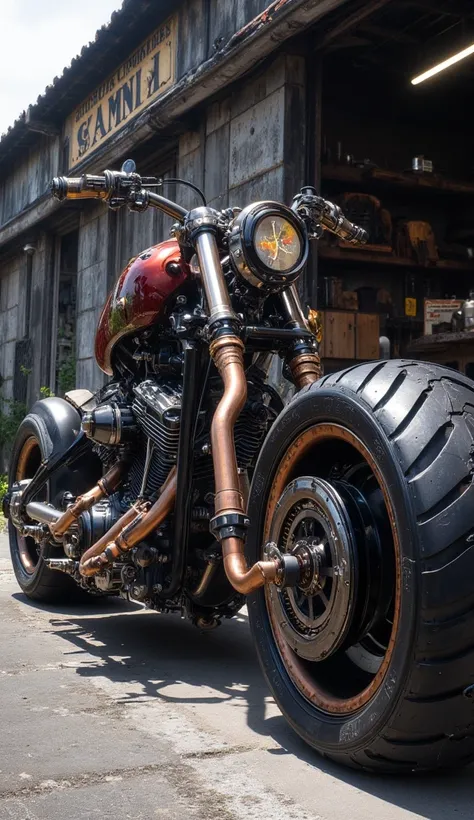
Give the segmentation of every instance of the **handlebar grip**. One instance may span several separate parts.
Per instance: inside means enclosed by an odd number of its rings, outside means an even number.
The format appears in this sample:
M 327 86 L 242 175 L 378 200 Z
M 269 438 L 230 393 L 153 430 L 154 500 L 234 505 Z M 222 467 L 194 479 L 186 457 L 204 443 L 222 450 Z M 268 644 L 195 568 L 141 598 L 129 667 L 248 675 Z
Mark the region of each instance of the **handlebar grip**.
M 356 244 L 365 244 L 368 239 L 368 233 L 362 228 L 349 221 L 345 216 L 341 208 L 333 203 L 325 200 L 323 211 L 320 218 L 322 226 L 334 233 L 344 240 Z
M 105 177 L 92 175 L 85 175 L 76 178 L 64 177 L 57 177 L 52 180 L 51 185 L 51 192 L 54 197 L 61 201 L 68 199 L 85 199 L 89 198 L 98 199 L 107 199 L 109 195 L 109 185 Z

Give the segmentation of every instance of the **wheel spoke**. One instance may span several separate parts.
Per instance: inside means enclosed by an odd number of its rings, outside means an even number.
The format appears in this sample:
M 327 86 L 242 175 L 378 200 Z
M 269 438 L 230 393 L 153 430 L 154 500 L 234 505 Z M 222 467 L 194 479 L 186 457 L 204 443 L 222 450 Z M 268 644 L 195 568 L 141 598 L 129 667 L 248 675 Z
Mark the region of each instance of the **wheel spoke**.
M 311 620 L 315 619 L 314 618 L 314 604 L 313 597 L 311 596 L 309 597 L 308 598 L 308 615 Z
M 325 609 L 329 606 L 329 601 L 323 590 L 319 590 L 321 591 L 318 591 L 317 596 L 322 600 Z

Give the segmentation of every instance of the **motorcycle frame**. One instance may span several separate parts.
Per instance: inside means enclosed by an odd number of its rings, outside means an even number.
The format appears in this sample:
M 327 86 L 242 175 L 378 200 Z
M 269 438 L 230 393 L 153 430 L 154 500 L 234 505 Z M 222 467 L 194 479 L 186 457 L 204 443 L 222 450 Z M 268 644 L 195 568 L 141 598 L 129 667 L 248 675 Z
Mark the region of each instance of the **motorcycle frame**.
M 289 375 L 297 390 L 320 378 L 320 363 L 314 329 L 309 318 L 305 319 L 295 282 L 278 290 L 285 328 L 273 328 L 254 326 L 243 327 L 241 319 L 234 311 L 223 268 L 222 251 L 218 241 L 223 227 L 232 219 L 232 212 L 220 212 L 204 205 L 190 211 L 144 187 L 138 174 L 106 171 L 102 177 L 58 178 L 52 182 L 53 193 L 60 199 L 100 198 L 114 208 L 124 205 L 140 213 L 153 206 L 179 221 L 174 231 L 185 260 L 197 255 L 209 315 L 204 333 L 207 345 L 207 357 L 202 352 L 203 333 L 192 327 L 179 329 L 184 355 L 182 415 L 176 469 L 172 470 L 153 507 L 140 498 L 112 528 L 108 542 L 106 534 L 81 557 L 78 569 L 83 576 L 96 574 L 158 526 L 175 506 L 181 511 L 174 519 L 171 582 L 163 594 L 168 599 L 182 589 L 190 530 L 192 465 L 197 421 L 201 397 L 199 374 L 202 363 L 212 359 L 223 381 L 224 390 L 211 422 L 211 446 L 215 483 L 215 514 L 210 523 L 210 530 L 221 544 L 225 572 L 230 583 L 238 593 L 247 594 L 265 584 L 296 585 L 304 568 L 297 556 L 281 554 L 275 544 L 264 559 L 248 568 L 244 552 L 246 530 L 249 526 L 235 452 L 234 425 L 247 399 L 247 380 L 245 372 L 245 352 L 279 352 L 285 359 Z M 306 225 L 309 238 L 319 237 L 318 218 L 328 229 L 358 242 L 364 232 L 346 220 L 339 208 L 321 199 L 312 188 L 305 188 L 294 200 L 292 209 Z M 27 501 L 60 466 L 69 464 L 82 450 L 82 435 L 53 465 L 44 462 L 26 490 Z M 77 510 L 87 508 L 104 488 L 104 481 L 75 502 Z M 62 535 L 67 515 L 56 510 L 58 532 Z M 48 517 L 47 525 L 54 536 L 54 521 L 51 527 Z

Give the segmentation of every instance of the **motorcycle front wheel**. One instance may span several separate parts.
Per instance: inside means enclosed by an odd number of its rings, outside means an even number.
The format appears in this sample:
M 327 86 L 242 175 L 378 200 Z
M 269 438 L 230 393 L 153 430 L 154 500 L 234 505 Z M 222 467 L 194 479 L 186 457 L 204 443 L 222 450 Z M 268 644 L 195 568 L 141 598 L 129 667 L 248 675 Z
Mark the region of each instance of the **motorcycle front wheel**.
M 272 585 L 249 598 L 249 616 L 259 660 L 276 702 L 295 731 L 321 754 L 359 769 L 396 773 L 467 765 L 474 757 L 473 707 L 474 686 L 474 383 L 455 371 L 432 364 L 395 360 L 362 364 L 324 378 L 297 394 L 273 425 L 255 468 L 249 504 L 250 528 L 247 548 L 249 561 L 261 559 L 265 544 L 274 543 L 281 550 L 303 556 L 308 570 L 299 587 L 281 590 Z

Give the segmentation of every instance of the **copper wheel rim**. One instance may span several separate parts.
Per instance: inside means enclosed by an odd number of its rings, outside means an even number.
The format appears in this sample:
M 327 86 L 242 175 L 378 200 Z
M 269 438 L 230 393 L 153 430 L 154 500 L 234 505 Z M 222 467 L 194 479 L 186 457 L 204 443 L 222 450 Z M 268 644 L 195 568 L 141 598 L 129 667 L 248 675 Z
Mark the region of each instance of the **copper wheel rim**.
M 26 479 L 32 478 L 41 460 L 41 453 L 38 441 L 34 436 L 30 436 L 24 443 L 19 455 L 15 473 L 15 480 L 20 481 Z M 20 561 L 24 570 L 28 575 L 32 575 L 35 571 L 38 563 L 39 557 L 35 542 L 30 538 L 25 537 L 16 531 L 16 537 Z
M 337 697 L 319 685 L 314 675 L 326 662 L 308 664 L 293 651 L 286 640 L 281 626 L 272 608 L 268 590 L 265 591 L 267 610 L 275 642 L 288 674 L 299 692 L 313 705 L 326 712 L 339 715 L 350 714 L 364 706 L 375 694 L 383 683 L 394 647 L 398 628 L 400 613 L 400 550 L 393 509 L 387 487 L 378 467 L 367 448 L 359 438 L 341 425 L 333 424 L 319 424 L 307 429 L 293 442 L 280 463 L 270 492 L 265 521 L 264 534 L 264 543 L 268 540 L 271 524 L 277 503 L 290 480 L 298 474 L 298 465 L 312 449 L 323 443 L 334 441 L 348 445 L 359 455 L 370 469 L 382 494 L 392 537 L 394 556 L 393 621 L 390 635 L 383 659 L 378 670 L 367 685 L 351 697 Z

